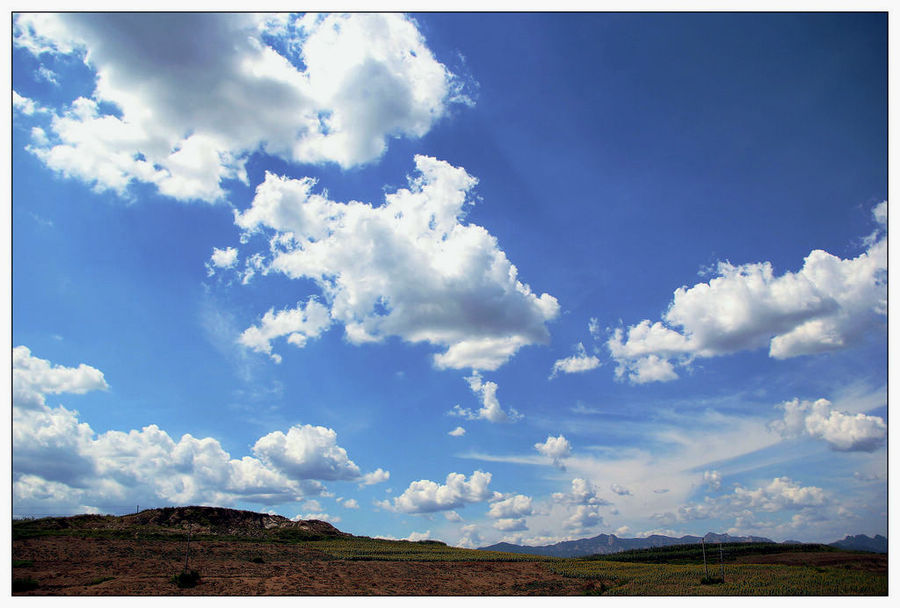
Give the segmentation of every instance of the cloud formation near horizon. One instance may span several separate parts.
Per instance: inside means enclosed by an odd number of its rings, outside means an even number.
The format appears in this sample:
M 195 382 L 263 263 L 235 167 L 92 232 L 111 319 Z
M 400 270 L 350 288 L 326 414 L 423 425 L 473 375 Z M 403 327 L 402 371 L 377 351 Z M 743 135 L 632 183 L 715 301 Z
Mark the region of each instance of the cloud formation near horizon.
M 177 442 L 155 424 L 126 432 L 112 430 L 97 434 L 76 412 L 61 405 L 53 409 L 45 404 L 45 394 L 65 393 L 79 394 L 108 388 L 100 371 L 84 364 L 70 369 L 33 356 L 28 348 L 20 345 L 13 350 L 13 494 L 18 508 L 26 509 L 52 498 L 55 504 L 84 511 L 96 510 L 102 505 L 139 501 L 144 504 L 186 504 L 193 503 L 227 505 L 242 501 L 271 505 L 296 501 L 306 496 L 321 494 L 325 489 L 321 481 L 347 480 L 376 483 L 390 476 L 380 469 L 365 476 L 337 443 L 337 436 L 334 430 L 319 426 L 299 425 L 262 436 L 251 449 L 256 457 L 232 458 L 213 437 L 197 438 L 185 433 Z

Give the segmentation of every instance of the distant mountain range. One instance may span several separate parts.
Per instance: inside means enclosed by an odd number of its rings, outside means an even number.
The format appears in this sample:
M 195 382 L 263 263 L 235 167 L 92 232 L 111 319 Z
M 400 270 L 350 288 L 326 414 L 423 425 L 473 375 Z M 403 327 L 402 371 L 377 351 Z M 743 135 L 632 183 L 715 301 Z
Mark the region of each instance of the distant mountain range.
M 677 538 L 661 535 L 653 535 L 643 538 L 620 538 L 614 535 L 601 534 L 596 537 L 571 541 L 566 541 L 544 546 L 525 546 L 506 543 L 501 543 L 479 548 L 485 550 L 542 555 L 557 557 L 577 557 L 598 554 L 607 554 L 630 550 L 685 544 L 697 544 L 701 542 L 701 536 L 687 536 Z M 774 542 L 769 539 L 761 537 L 736 537 L 725 534 L 717 534 L 709 532 L 702 539 L 706 543 L 762 542 Z
M 578 557 L 599 554 L 608 554 L 631 550 L 686 544 L 698 544 L 702 537 L 689 535 L 678 538 L 661 535 L 653 535 L 643 538 L 620 538 L 614 535 L 601 534 L 595 537 L 570 541 L 565 541 L 545 546 L 524 546 L 504 542 L 478 548 L 484 550 L 541 555 L 556 557 Z M 838 548 L 848 550 L 857 550 L 887 553 L 887 539 L 879 534 L 874 539 L 863 535 L 847 537 L 829 545 Z M 710 544 L 727 543 L 774 543 L 770 538 L 750 536 L 731 536 L 727 534 L 718 534 L 709 532 L 701 539 Z
M 877 553 L 888 553 L 888 542 L 886 537 L 877 534 L 874 538 L 863 535 L 848 536 L 841 540 L 828 544 L 830 546 L 845 550 L 860 551 L 867 551 Z

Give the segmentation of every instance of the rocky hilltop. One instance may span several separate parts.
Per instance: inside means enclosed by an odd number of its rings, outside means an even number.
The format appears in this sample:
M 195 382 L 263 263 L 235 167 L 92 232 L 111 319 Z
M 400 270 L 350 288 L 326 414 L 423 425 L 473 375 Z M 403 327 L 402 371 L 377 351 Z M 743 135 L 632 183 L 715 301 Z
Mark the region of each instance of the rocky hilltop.
M 270 536 L 281 532 L 320 537 L 351 537 L 323 520 L 291 520 L 283 516 L 217 507 L 195 506 L 185 506 L 148 509 L 137 513 L 120 516 L 104 515 L 81 515 L 69 517 L 44 518 L 28 522 L 28 528 L 49 530 L 70 529 L 121 530 L 134 528 L 153 529 L 161 531 L 180 531 L 190 529 L 192 533 L 252 537 Z

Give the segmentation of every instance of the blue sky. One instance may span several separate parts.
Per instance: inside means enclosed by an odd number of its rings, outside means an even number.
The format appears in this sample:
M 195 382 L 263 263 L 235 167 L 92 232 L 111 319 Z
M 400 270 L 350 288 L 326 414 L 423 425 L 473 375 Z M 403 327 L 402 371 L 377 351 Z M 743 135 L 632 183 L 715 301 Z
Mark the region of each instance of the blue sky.
M 12 234 L 13 512 L 23 515 L 132 511 L 136 505 L 213 504 L 326 520 L 351 533 L 398 538 L 434 538 L 465 547 L 506 541 L 539 545 L 609 532 L 624 536 L 718 532 L 827 543 L 852 533 L 887 533 L 887 22 L 884 14 L 590 14 L 114 15 L 18 14 L 13 23 Z

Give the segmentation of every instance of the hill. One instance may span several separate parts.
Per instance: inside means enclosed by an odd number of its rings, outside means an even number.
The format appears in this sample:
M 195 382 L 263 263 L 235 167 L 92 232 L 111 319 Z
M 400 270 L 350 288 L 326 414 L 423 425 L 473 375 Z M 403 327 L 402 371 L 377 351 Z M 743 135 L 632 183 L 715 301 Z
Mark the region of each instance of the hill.
M 217 507 L 194 506 L 149 509 L 133 514 L 119 516 L 90 514 L 77 516 L 19 520 L 13 521 L 13 538 L 21 538 L 59 533 L 92 532 L 100 536 L 112 537 L 126 535 L 155 536 L 159 537 L 176 534 L 180 537 L 189 529 L 194 536 L 212 535 L 251 538 L 296 536 L 311 539 L 353 537 L 326 522 L 318 520 L 292 520 L 281 516 Z
M 845 550 L 856 551 L 864 551 L 878 553 L 888 553 L 888 540 L 883 536 L 877 535 L 873 538 L 863 535 L 858 535 L 852 536 L 848 535 L 842 540 L 830 543 L 829 546 Z

